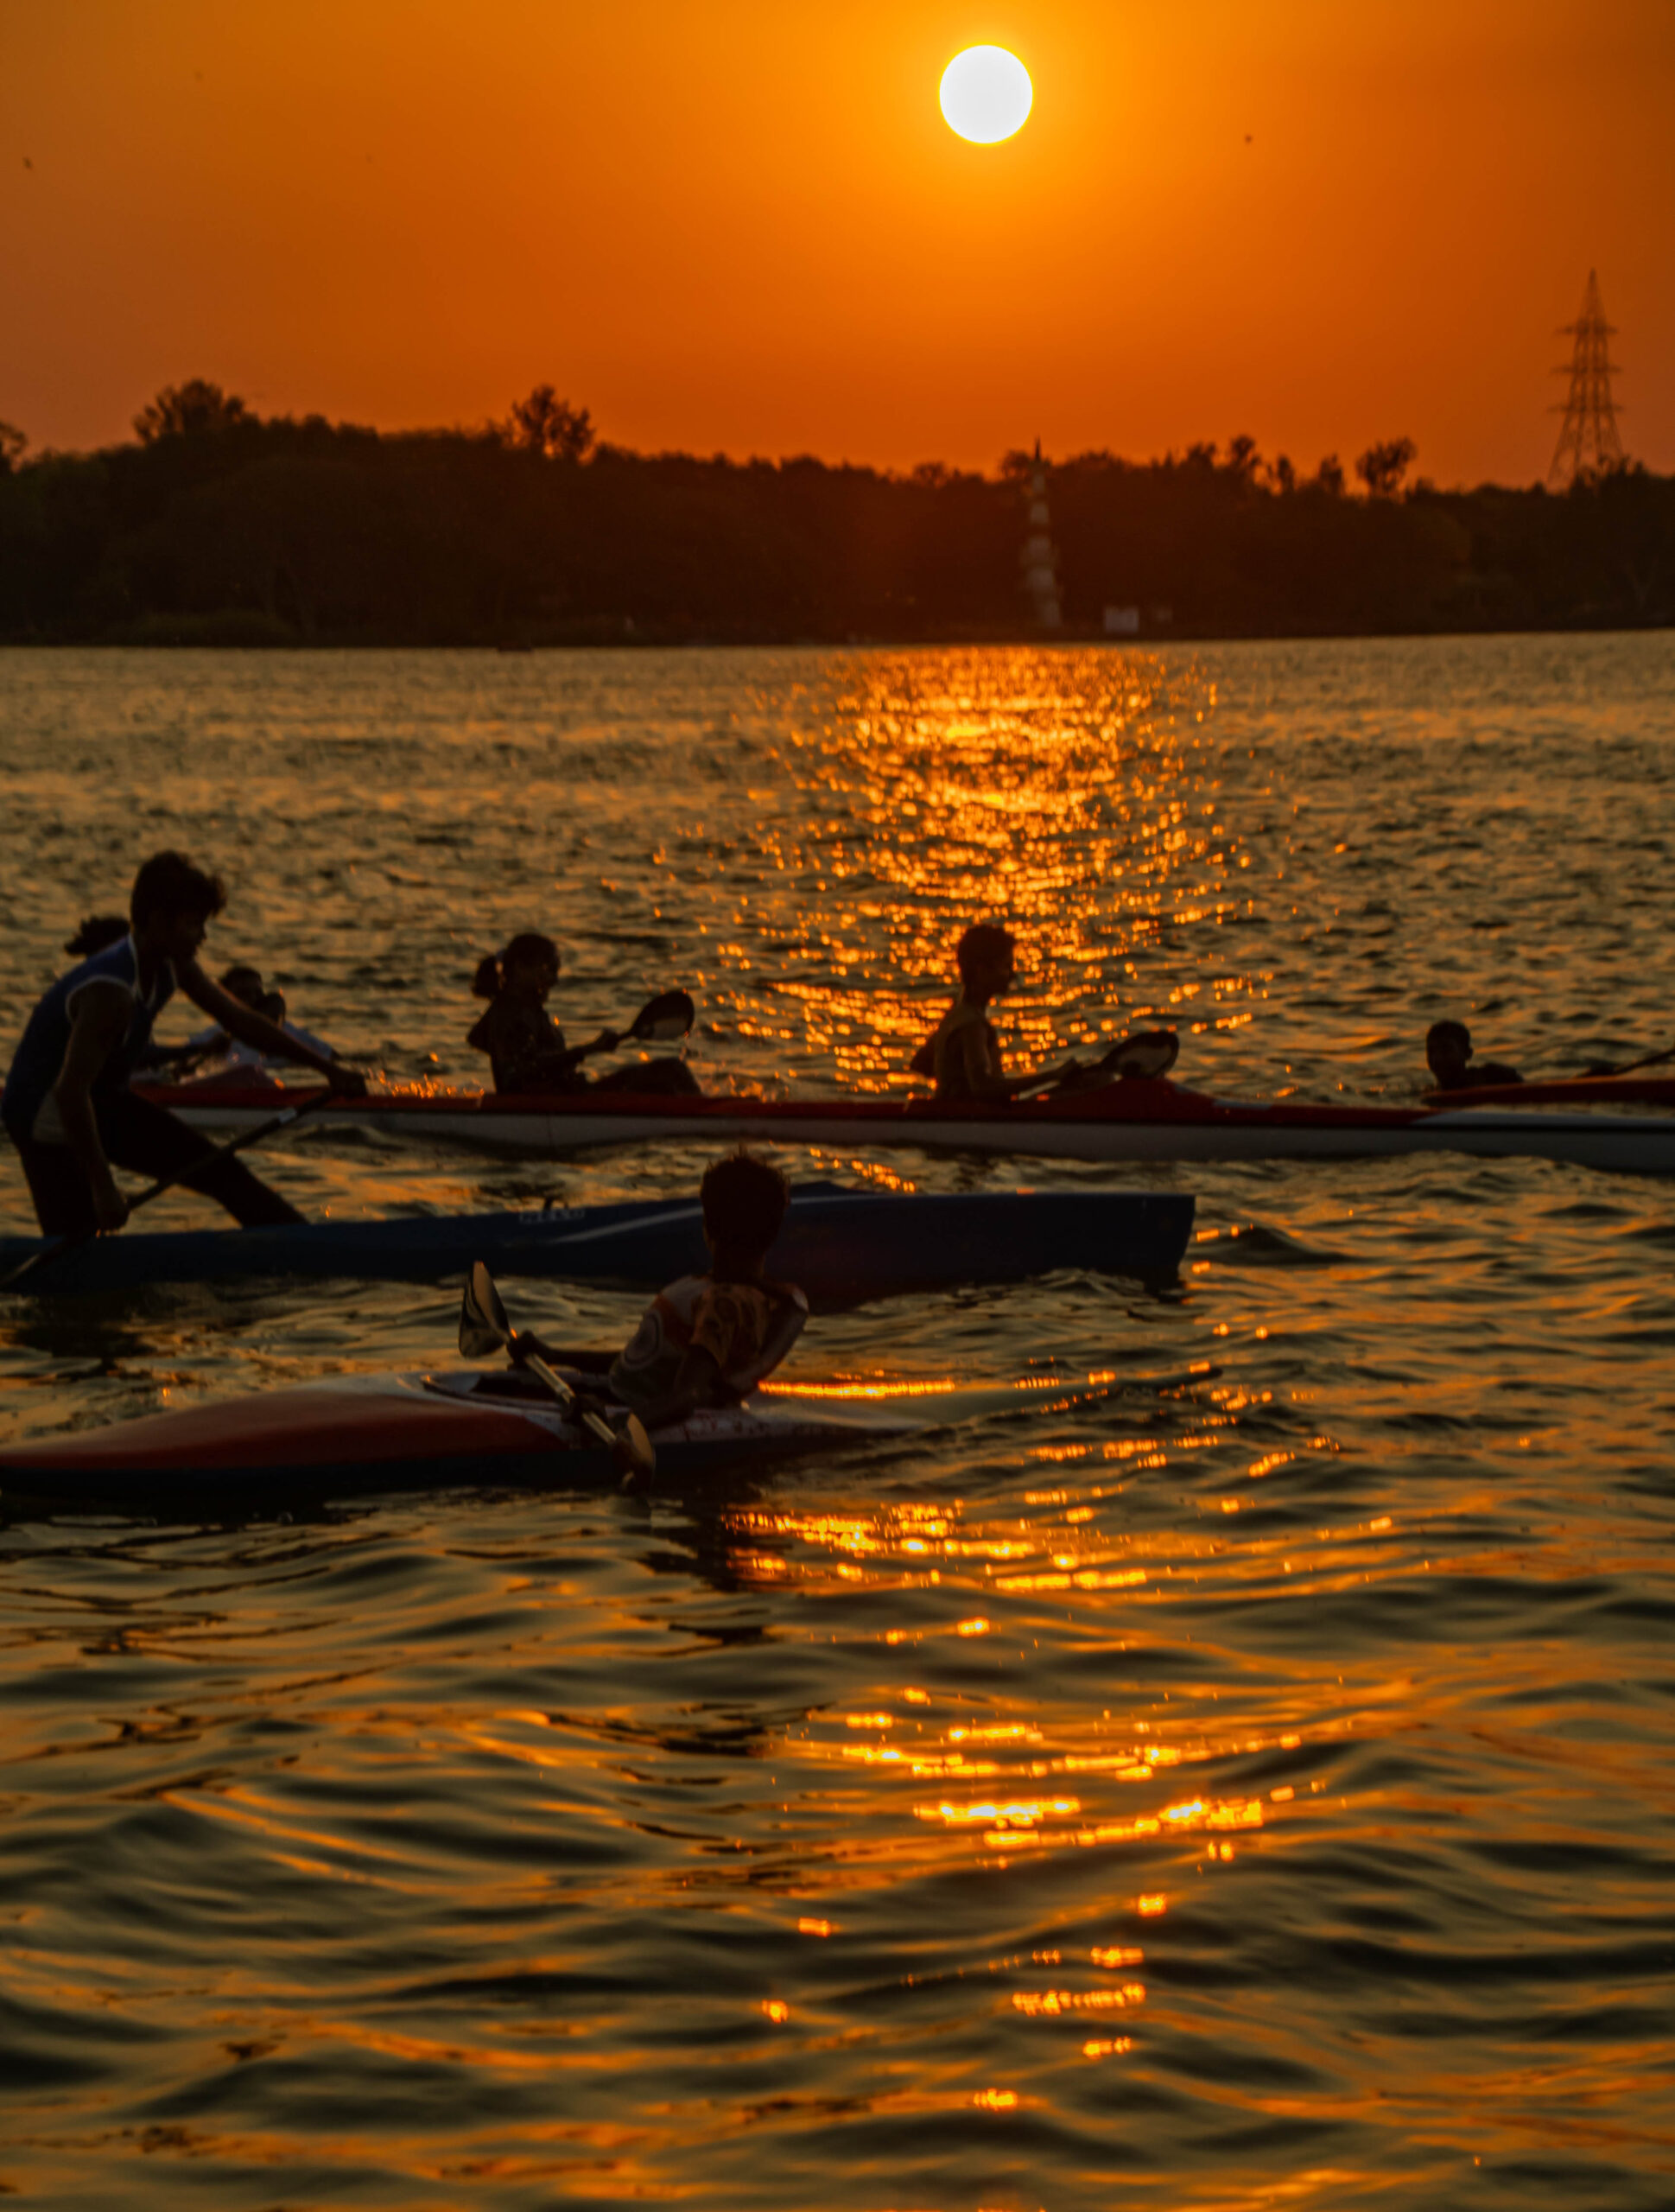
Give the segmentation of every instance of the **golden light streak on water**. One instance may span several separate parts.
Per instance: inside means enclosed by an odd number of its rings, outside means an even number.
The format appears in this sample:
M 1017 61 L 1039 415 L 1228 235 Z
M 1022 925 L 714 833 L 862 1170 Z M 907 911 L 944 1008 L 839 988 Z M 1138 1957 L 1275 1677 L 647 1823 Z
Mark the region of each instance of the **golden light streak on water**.
M 1536 1164 L 1445 1161 L 1121 1173 L 1198 1193 L 1200 1237 L 1179 1293 L 1070 1278 L 821 1319 L 795 1357 L 837 1402 L 922 1403 L 921 1435 L 636 1498 L 461 1491 L 340 1503 L 298 1523 L 8 1522 L 0 1885 L 16 2044 L 44 2086 L 8 2100 L 0 2183 L 45 2201 L 172 2206 L 187 2195 L 499 2205 L 578 2199 L 864 2207 L 891 2198 L 1085 2212 L 1347 2205 L 1654 2203 L 1668 2164 L 1667 2036 L 1646 1974 L 1666 1923 L 1670 1787 L 1658 1693 L 1667 1592 L 1665 1193 Z M 1187 1074 L 1217 1091 L 1409 1096 L 1424 1019 L 1464 1005 L 1489 1050 L 1556 1060 L 1605 1020 L 1655 1039 L 1671 909 L 1665 669 L 1635 705 L 1613 689 L 1655 639 L 1488 645 L 1495 697 L 1466 724 L 1428 646 L 1236 653 L 1237 733 L 1206 657 L 1056 653 L 749 657 L 543 657 L 504 671 L 449 656 L 127 663 L 53 662 L 53 685 L 92 684 L 10 777 L 0 859 L 46 889 L 0 950 L 0 978 L 21 1001 L 79 911 L 80 854 L 122 852 L 181 753 L 168 836 L 243 862 L 225 953 L 284 961 L 297 1014 L 441 1084 L 469 1077 L 470 968 L 517 926 L 558 931 L 572 1033 L 702 974 L 699 1072 L 766 1091 L 890 1090 L 948 995 L 953 938 L 977 912 L 1011 915 L 1026 958 L 1000 1027 L 1020 1059 L 1177 1010 Z M 454 1300 L 431 1288 L 261 1287 L 67 1316 L 8 1314 L 0 1412 L 36 1427 L 319 1375 L 451 1363 Z M 706 1148 L 523 1166 L 298 1142 L 273 1170 L 311 1211 L 690 1195 Z M 1106 1184 L 1107 1171 L 829 1148 L 792 1171 L 929 1190 Z M 514 1314 L 563 1343 L 620 1342 L 639 1301 L 562 1285 L 517 1284 Z

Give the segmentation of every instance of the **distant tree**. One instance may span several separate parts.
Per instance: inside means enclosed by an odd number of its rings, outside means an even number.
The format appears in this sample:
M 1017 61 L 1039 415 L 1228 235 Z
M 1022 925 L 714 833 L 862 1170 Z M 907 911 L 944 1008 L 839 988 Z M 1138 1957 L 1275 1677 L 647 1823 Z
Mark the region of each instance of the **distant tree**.
M 170 436 L 193 437 L 216 435 L 254 420 L 244 402 L 210 380 L 193 378 L 180 385 L 164 387 L 133 422 L 139 442 L 149 446 Z
M 0 420 L 0 475 L 8 475 L 28 446 L 27 434 L 9 423 Z
M 917 485 L 934 490 L 941 487 L 949 480 L 949 472 L 946 465 L 939 461 L 933 461 L 919 463 L 912 471 L 911 480 Z
M 1342 497 L 1345 489 L 1345 480 L 1343 472 L 1336 453 L 1323 458 L 1317 469 L 1315 482 L 1323 492 L 1332 497 Z
M 1028 449 L 1012 448 L 1004 453 L 999 466 L 999 474 L 1004 480 L 1014 480 L 1027 478 L 1032 474 L 1037 465 L 1036 458 Z
M 1408 468 L 1417 454 L 1417 445 L 1408 437 L 1374 443 L 1356 459 L 1355 472 L 1373 498 L 1392 498 L 1397 493 Z
M 1215 442 L 1199 442 L 1189 446 L 1185 457 L 1185 466 L 1206 472 L 1213 471 L 1216 466 L 1219 448 Z
M 1228 471 L 1247 483 L 1253 479 L 1260 465 L 1256 440 L 1247 435 L 1239 435 L 1230 441 L 1224 466 Z
M 526 397 L 514 404 L 500 432 L 504 442 L 514 448 L 536 453 L 549 458 L 574 463 L 581 461 L 596 442 L 588 409 L 576 410 L 557 397 L 551 384 L 536 386 Z
M 1294 467 L 1288 456 L 1282 454 L 1272 463 L 1268 473 L 1272 487 L 1282 495 L 1289 495 L 1294 492 L 1296 485 L 1296 475 Z

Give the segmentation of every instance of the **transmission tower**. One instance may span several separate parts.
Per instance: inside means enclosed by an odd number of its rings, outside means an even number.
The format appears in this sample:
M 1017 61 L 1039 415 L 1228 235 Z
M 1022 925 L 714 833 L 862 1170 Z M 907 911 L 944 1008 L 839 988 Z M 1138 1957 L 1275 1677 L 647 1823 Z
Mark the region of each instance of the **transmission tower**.
M 1564 420 L 1547 479 L 1551 489 L 1567 489 L 1577 481 L 1594 477 L 1621 464 L 1624 456 L 1615 418 L 1620 410 L 1611 395 L 1610 375 L 1621 371 L 1608 359 L 1608 341 L 1615 330 L 1605 321 L 1596 272 L 1590 270 L 1581 313 L 1576 322 L 1562 327 L 1561 334 L 1574 337 L 1572 360 L 1553 372 L 1570 377 L 1569 395 L 1563 407 Z

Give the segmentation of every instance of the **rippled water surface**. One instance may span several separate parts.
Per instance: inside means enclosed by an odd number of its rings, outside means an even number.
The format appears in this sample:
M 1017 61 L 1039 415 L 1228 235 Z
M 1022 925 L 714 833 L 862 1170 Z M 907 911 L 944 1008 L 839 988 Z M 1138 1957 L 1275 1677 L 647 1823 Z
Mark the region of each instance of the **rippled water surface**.
M 812 1326 L 791 1363 L 806 1378 L 1011 1380 L 1046 1362 L 1082 1386 L 898 1441 L 650 1498 L 454 1491 L 217 1526 L 0 1514 L 0 2191 L 53 2207 L 542 2207 L 667 2200 L 719 2208 L 1665 2207 L 1675 2201 L 1672 1186 L 1531 1161 L 1420 1160 L 1145 1169 L 829 1152 L 786 1166 L 926 1189 L 1149 1182 L 1196 1191 L 1199 1237 L 1177 1294 L 1082 1277 L 878 1306 Z M 1122 652 L 553 655 L 0 655 L 3 1027 L 14 1035 L 79 914 L 117 905 L 146 851 L 176 842 L 225 869 L 234 893 L 211 949 L 276 972 L 298 1019 L 390 1074 L 472 1077 L 470 969 L 520 926 L 560 938 L 573 1035 L 684 982 L 701 1001 L 693 1065 L 708 1086 L 888 1090 L 945 996 L 952 938 L 978 912 L 1014 918 L 1025 971 L 1001 1027 L 1020 1056 L 1164 1018 L 1183 1030 L 1181 1076 L 1224 1093 L 1411 1096 L 1427 1023 L 1447 1012 L 1532 1072 L 1671 1039 L 1675 645 L 1660 637 Z M 0 1304 L 0 1439 L 319 1376 L 450 1361 L 449 1290 L 346 1284 Z M 688 1190 L 701 1150 L 515 1166 L 301 1133 L 270 1173 L 309 1211 L 394 1211 Z M 519 1283 L 515 1313 L 572 1340 L 625 1335 L 634 1300 Z M 0 1155 L 0 1226 L 25 1225 L 21 1179 Z M 205 1217 L 171 1197 L 155 1226 Z

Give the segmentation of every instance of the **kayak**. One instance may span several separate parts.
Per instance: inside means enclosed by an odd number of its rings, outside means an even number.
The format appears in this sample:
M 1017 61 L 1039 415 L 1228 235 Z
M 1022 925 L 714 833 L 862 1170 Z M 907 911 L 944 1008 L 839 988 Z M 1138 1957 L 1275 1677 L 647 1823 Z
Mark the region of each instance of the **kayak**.
M 281 1227 L 124 1233 L 73 1243 L 42 1262 L 15 1287 L 18 1294 L 130 1291 L 158 1282 L 217 1282 L 270 1277 L 430 1281 L 460 1274 L 479 1258 L 503 1274 L 595 1281 L 650 1292 L 708 1265 L 697 1200 L 638 1200 L 572 1208 L 327 1221 Z M 1177 1274 L 1192 1229 L 1195 1201 L 1189 1193 L 1068 1190 L 932 1194 L 878 1192 L 811 1181 L 794 1190 L 784 1229 L 768 1259 L 769 1274 L 801 1286 L 816 1312 L 901 1294 L 1018 1281 L 1065 1268 L 1167 1281 Z M 43 1240 L 0 1236 L 0 1276 L 44 1249 Z
M 1432 1091 L 1426 1094 L 1428 1101 L 1448 1103 L 1450 1107 L 1585 1105 L 1675 1107 L 1675 1077 L 1626 1076 L 1532 1080 L 1514 1084 L 1471 1086 L 1453 1091 Z
M 547 1158 L 595 1146 L 676 1141 L 718 1143 L 749 1140 L 834 1146 L 905 1146 L 1113 1162 L 1337 1159 L 1449 1151 L 1489 1157 L 1533 1156 L 1593 1167 L 1655 1173 L 1675 1173 L 1675 1117 L 1528 1111 L 1525 1086 L 1513 1112 L 1450 1094 L 1447 1106 L 1383 1107 L 1221 1100 L 1161 1078 L 1128 1077 L 1093 1090 L 1003 1103 L 865 1098 L 803 1100 L 587 1092 L 542 1098 L 413 1086 L 318 1106 L 309 1116 L 314 1123 L 474 1147 L 502 1154 Z M 146 1088 L 145 1094 L 205 1128 L 237 1130 L 319 1096 L 318 1089 L 217 1084 Z
M 0 1451 L 0 1496 L 51 1503 L 183 1503 L 247 1510 L 267 1503 L 443 1486 L 581 1488 L 620 1483 L 611 1453 L 572 1420 L 531 1375 L 508 1370 L 337 1377 L 36 1440 Z M 1050 1409 L 1131 1386 L 1173 1394 L 1215 1372 L 1207 1362 L 1171 1378 L 1029 1375 L 1010 1383 L 970 1388 L 936 1382 L 766 1383 L 738 1408 L 701 1412 L 652 1432 L 658 1487 L 729 1466 L 875 1444 L 982 1414 L 1015 1412 L 1021 1400 Z M 563 1370 L 572 1387 L 598 1388 L 597 1377 Z
M 515 1371 L 340 1377 L 135 1419 L 0 1450 L 0 1495 L 49 1500 L 223 1502 L 243 1512 L 262 1499 L 485 1484 L 522 1487 L 617 1485 L 620 1479 L 609 1452 L 572 1420 L 538 1382 Z M 769 1400 L 695 1414 L 653 1433 L 659 1483 L 701 1474 L 717 1466 L 872 1441 L 923 1426 L 924 1420 L 868 1406 L 853 1409 L 784 1389 Z

